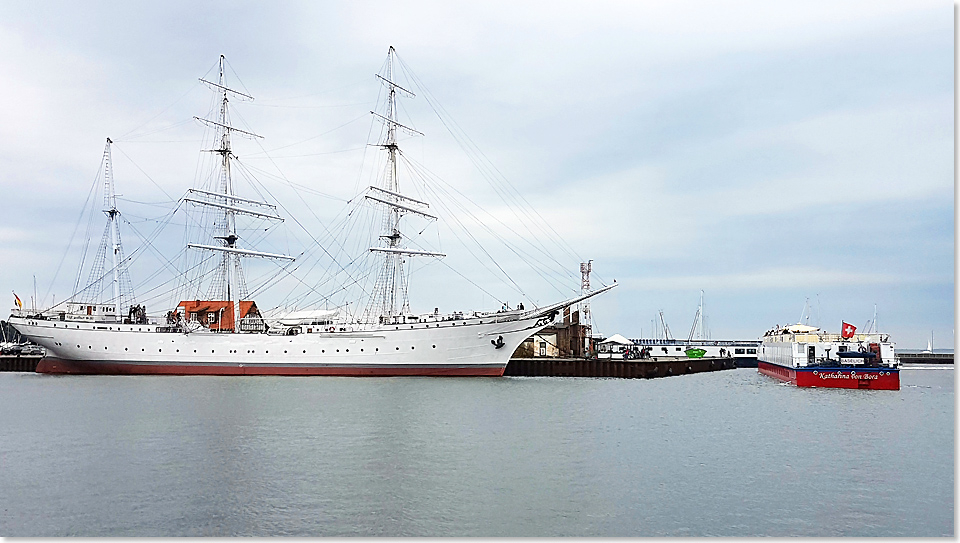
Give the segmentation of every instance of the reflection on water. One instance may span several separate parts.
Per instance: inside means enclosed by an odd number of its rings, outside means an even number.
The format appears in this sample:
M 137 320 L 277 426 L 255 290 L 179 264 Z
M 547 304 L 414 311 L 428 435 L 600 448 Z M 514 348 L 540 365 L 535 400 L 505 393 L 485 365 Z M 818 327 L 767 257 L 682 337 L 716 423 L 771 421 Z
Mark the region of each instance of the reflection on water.
M 702 536 L 937 536 L 954 534 L 954 372 L 951 368 L 934 371 L 904 369 L 901 392 L 786 388 L 750 368 L 652 380 L 564 378 L 352 378 L 65 376 L 0 373 L 0 502 L 0 536 L 233 536 L 246 535 L 349 536 Z

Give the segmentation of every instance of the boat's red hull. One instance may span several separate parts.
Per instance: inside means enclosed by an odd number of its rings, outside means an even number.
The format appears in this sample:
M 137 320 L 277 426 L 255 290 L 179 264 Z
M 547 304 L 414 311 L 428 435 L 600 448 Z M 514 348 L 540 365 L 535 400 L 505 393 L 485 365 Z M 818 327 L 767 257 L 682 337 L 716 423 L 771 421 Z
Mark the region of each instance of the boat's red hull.
M 505 366 L 501 365 L 401 365 L 394 366 L 382 365 L 332 366 L 316 365 L 286 366 L 278 364 L 174 364 L 152 363 L 120 363 L 108 361 L 85 361 L 67 360 L 47 357 L 41 360 L 37 365 L 36 372 L 41 373 L 66 374 L 101 374 L 124 375 L 136 374 L 183 375 L 269 375 L 302 376 L 322 375 L 329 376 L 502 376 Z
M 889 368 L 790 368 L 773 364 L 766 362 L 758 361 L 758 369 L 760 373 L 802 387 L 844 388 L 853 389 L 891 390 L 900 390 L 899 369 Z

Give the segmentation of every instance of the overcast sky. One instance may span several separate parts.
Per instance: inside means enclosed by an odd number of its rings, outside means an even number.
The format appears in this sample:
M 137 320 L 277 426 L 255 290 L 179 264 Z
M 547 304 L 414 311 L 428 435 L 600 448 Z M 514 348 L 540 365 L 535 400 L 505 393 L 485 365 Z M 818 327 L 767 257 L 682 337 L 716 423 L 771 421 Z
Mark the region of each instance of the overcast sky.
M 841 319 L 861 327 L 878 312 L 878 324 L 902 348 L 923 348 L 933 332 L 937 348 L 953 347 L 955 298 L 954 161 L 954 3 L 942 1 L 784 2 L 757 1 L 583 2 L 4 2 L 0 3 L 0 188 L 6 201 L 0 225 L 0 289 L 30 298 L 35 277 L 40 297 L 69 295 L 78 262 L 64 251 L 98 170 L 106 136 L 113 138 L 118 190 L 126 199 L 149 203 L 178 198 L 195 180 L 201 128 L 191 117 L 207 114 L 211 92 L 196 80 L 213 70 L 221 53 L 255 102 L 236 105 L 237 118 L 264 138 L 260 147 L 236 148 L 242 160 L 323 193 L 310 203 L 320 218 L 333 217 L 356 192 L 379 85 L 375 78 L 390 45 L 484 155 L 581 258 L 593 260 L 596 285 L 617 280 L 619 286 L 591 304 L 598 333 L 649 337 L 656 313 L 662 309 L 674 336 L 687 336 L 703 289 L 709 334 L 716 339 L 755 339 L 772 325 L 795 323 L 809 299 L 812 323 L 838 332 Z M 426 136 L 405 141 L 409 155 L 498 214 L 489 188 L 428 108 L 422 92 L 400 110 Z M 430 266 L 431 285 L 411 284 L 413 310 L 499 309 L 498 300 L 443 290 L 442 267 Z M 569 264 L 568 284 L 546 288 L 541 277 L 518 268 L 515 277 L 534 303 L 548 303 L 579 288 L 578 261 L 558 249 L 558 261 Z M 149 219 L 142 205 L 130 218 Z M 514 292 L 497 299 L 522 301 Z

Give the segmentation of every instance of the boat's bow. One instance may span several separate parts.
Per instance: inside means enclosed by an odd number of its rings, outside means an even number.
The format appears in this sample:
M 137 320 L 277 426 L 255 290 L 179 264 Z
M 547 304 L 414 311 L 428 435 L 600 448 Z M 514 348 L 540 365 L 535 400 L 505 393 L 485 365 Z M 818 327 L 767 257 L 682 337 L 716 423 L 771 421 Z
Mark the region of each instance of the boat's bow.
M 520 314 L 519 319 L 524 319 L 554 316 L 559 311 L 590 298 L 612 289 L 619 285 L 615 281 L 614 283 L 599 289 L 580 296 L 539 308 L 533 309 Z M 552 321 L 553 317 L 549 319 Z

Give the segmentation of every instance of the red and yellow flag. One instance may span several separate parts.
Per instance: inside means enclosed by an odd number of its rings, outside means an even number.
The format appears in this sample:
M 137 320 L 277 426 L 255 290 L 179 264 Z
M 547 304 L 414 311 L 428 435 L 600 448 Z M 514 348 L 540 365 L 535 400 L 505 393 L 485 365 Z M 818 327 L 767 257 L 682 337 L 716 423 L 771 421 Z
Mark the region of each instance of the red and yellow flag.
M 22 309 L 22 302 L 15 292 L 13 292 L 13 294 L 15 298 L 15 302 L 18 308 L 18 309 Z

